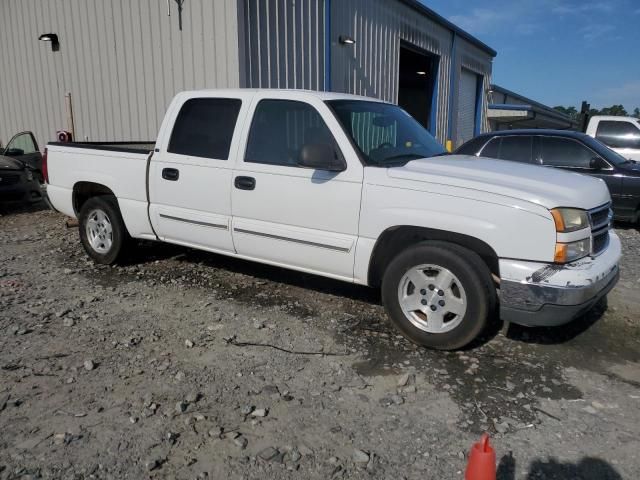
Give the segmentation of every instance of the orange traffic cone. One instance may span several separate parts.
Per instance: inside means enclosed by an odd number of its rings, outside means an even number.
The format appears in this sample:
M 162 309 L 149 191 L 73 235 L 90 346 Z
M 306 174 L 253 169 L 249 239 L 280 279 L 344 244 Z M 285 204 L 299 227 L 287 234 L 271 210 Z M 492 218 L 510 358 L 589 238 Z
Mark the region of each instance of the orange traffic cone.
M 496 480 L 496 457 L 495 452 L 489 442 L 489 435 L 485 433 L 481 436 L 481 440 L 473 445 L 470 452 L 468 464 L 465 473 L 465 480 Z

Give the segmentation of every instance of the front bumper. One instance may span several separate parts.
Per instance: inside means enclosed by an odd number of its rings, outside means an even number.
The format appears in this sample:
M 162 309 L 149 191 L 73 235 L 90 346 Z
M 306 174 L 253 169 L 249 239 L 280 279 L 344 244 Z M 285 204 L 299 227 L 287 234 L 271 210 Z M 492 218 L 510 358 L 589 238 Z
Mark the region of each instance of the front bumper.
M 42 194 L 39 183 L 34 180 L 32 181 L 26 181 L 8 186 L 0 186 L 0 203 L 6 203 L 21 202 L 30 203 L 39 202 L 42 198 Z
M 621 243 L 614 231 L 610 231 L 610 243 L 606 250 L 596 257 L 587 257 L 569 264 L 563 265 L 500 259 L 501 280 L 500 287 L 500 315 L 503 320 L 529 326 L 555 326 L 567 323 L 590 309 L 616 285 L 619 277 L 618 263 L 621 255 Z

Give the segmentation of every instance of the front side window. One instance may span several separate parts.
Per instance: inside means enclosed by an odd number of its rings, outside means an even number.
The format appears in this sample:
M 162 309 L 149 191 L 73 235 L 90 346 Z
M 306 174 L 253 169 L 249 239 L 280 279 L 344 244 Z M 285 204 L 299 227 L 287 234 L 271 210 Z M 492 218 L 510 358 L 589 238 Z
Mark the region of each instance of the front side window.
M 356 100 L 334 100 L 327 102 L 332 109 L 346 132 L 356 146 L 367 165 L 378 166 L 390 166 L 396 164 L 402 164 L 415 159 L 442 155 L 446 153 L 444 147 L 418 122 L 400 107 L 386 103 Z
M 302 149 L 305 145 L 330 145 L 335 153 L 335 160 L 340 161 L 341 157 L 338 147 L 331 132 L 317 110 L 312 106 L 304 102 L 288 100 L 267 99 L 259 102 L 255 111 L 249 134 L 245 156 L 245 162 L 297 167 Z
M 542 161 L 544 165 L 559 167 L 590 169 L 592 159 L 597 156 L 593 151 L 574 140 L 565 138 L 555 137 L 542 137 L 540 146 Z
M 34 153 L 37 151 L 37 147 L 31 133 L 25 132 L 14 137 L 9 143 L 5 151 L 5 155 L 25 155 Z
M 504 136 L 501 140 L 498 157 L 499 159 L 515 161 L 525 163 L 532 163 L 532 136 Z
M 173 131 L 168 146 L 168 152 L 183 155 L 221 160 L 228 160 L 229 151 L 241 103 L 240 99 L 212 98 L 196 98 L 185 101 L 176 119 Z
M 612 148 L 631 148 L 635 149 L 640 148 L 640 125 L 625 121 L 616 121 L 614 120 L 608 121 L 603 120 L 598 123 L 596 134 L 596 138 Z

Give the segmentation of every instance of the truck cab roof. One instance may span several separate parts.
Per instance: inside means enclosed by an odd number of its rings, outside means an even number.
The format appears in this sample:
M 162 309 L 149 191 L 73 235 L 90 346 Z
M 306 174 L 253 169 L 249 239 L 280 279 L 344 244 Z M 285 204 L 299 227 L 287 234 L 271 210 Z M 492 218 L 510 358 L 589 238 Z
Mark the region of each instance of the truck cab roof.
M 384 102 L 381 100 L 364 96 L 334 92 L 299 89 L 278 89 L 256 88 L 237 88 L 233 89 L 207 89 L 184 91 L 178 94 L 185 97 L 211 96 L 248 94 L 270 93 L 280 96 L 288 94 L 297 95 L 302 94 L 317 98 L 323 101 L 336 100 L 350 100 L 373 101 Z

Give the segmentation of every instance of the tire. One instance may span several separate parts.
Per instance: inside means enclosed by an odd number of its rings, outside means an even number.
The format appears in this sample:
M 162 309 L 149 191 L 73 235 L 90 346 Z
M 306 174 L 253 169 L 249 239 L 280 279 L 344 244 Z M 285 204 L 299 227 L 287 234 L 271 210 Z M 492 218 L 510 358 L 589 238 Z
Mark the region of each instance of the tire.
M 426 241 L 415 245 L 398 254 L 389 264 L 384 274 L 382 284 L 382 299 L 392 322 L 405 337 L 418 345 L 441 350 L 454 350 L 466 346 L 484 330 L 490 313 L 494 311 L 496 303 L 496 292 L 489 269 L 477 254 L 463 247 L 445 242 Z
M 91 198 L 85 202 L 80 211 L 79 218 L 79 231 L 82 244 L 86 252 L 96 263 L 110 265 L 116 263 L 122 256 L 131 238 L 127 231 L 118 207 L 116 197 L 105 195 Z

